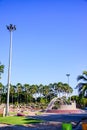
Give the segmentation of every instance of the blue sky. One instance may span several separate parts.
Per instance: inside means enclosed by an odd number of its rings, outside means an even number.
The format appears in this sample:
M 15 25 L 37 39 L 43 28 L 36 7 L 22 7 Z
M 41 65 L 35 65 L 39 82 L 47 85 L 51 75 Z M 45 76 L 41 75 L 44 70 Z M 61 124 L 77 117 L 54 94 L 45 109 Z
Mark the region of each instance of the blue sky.
M 62 82 L 67 83 L 67 78 L 66 74 L 70 72 L 70 76 L 69 81 L 71 87 L 73 88 L 77 85 L 77 81 L 76 79 L 78 75 L 82 73 L 83 70 L 87 70 L 87 53 L 86 55 L 87 49 L 87 1 L 85 0 L 13 0 L 15 1 L 7 0 L 0 0 L 0 60 L 5 66 L 5 70 L 3 75 L 2 76 L 1 82 L 5 85 L 7 84 L 8 64 L 9 51 L 10 35 L 7 29 L 6 30 L 6 25 L 12 24 L 16 25 L 17 30 L 13 33 L 13 45 L 12 62 L 11 83 L 17 85 L 15 84 L 20 83 L 24 84 L 26 83 L 33 84 L 43 84 L 43 85 L 56 82 Z M 74 93 L 77 93 L 75 89 L 74 88 Z

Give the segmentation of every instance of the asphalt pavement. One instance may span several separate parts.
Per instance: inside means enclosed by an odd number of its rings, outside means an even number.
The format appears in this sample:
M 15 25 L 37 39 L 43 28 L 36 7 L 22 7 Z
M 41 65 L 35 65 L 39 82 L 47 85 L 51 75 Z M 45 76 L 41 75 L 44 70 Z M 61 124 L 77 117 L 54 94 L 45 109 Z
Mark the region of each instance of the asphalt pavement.
M 80 120 L 84 118 L 87 119 L 87 113 L 82 114 L 84 113 L 80 114 L 52 114 L 44 113 L 40 115 L 30 116 L 28 117 L 31 118 L 29 117 L 39 119 L 47 121 L 60 122 L 75 122 L 82 121 Z

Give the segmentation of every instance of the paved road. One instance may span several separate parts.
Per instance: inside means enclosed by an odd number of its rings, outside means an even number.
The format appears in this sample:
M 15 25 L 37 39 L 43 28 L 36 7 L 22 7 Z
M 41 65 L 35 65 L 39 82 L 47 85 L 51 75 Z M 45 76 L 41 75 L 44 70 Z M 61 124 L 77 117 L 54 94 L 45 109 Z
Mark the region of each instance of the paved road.
M 80 121 L 83 117 L 87 118 L 87 114 L 86 113 L 84 114 L 44 114 L 36 116 L 29 116 L 30 119 L 30 117 L 33 118 L 44 120 L 46 121 L 46 124 L 39 125 L 37 124 L 38 125 L 33 125 L 33 127 L 31 126 L 28 127 L 24 126 L 3 126 L 5 127 L 0 126 L 0 130 L 16 130 L 14 129 L 19 130 L 50 130 L 48 129 L 53 130 L 59 130 L 57 129 L 62 130 L 61 124 L 63 123 L 61 122 L 76 122 Z M 72 130 L 82 130 L 81 124 L 79 125 Z M 48 125 L 49 122 L 56 122 L 56 123 L 60 122 L 60 124 L 54 125 L 55 124 L 51 125 L 53 124 Z
M 31 117 L 43 120 L 47 121 L 60 122 L 77 122 L 81 120 L 83 118 L 87 118 L 87 114 L 85 113 L 83 114 L 44 114 L 36 116 L 28 116 Z
M 34 118 L 44 120 L 47 122 L 59 122 L 63 123 L 64 122 L 69 123 L 73 123 L 71 124 L 75 123 L 73 129 L 74 130 L 82 130 L 82 126 L 81 123 L 84 122 L 80 120 L 84 118 L 85 120 L 83 121 L 87 121 L 87 113 L 83 113 L 85 114 L 44 114 L 36 116 L 31 116 L 31 119 L 33 117 Z M 78 125 L 76 125 L 77 123 Z M 79 124 L 78 123 L 79 121 Z

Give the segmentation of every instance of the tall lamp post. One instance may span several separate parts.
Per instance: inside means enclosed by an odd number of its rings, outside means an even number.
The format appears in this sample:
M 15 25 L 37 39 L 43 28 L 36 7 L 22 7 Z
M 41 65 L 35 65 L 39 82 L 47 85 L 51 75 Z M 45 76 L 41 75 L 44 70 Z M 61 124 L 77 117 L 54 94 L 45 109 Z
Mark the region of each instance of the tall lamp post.
M 69 78 L 70 74 L 66 74 L 66 75 L 68 79 L 68 86 L 69 84 Z
M 69 78 L 70 74 L 68 72 L 66 75 L 68 79 L 68 86 L 69 84 Z M 71 98 L 70 96 L 70 100 L 71 102 Z
M 11 74 L 11 70 L 12 56 L 12 32 L 16 30 L 16 26 L 11 24 L 8 26 L 6 26 L 10 33 L 10 42 L 9 55 L 9 59 L 8 72 L 8 78 L 7 91 L 7 97 L 6 110 L 6 116 L 10 115 L 9 114 L 9 101 L 10 87 L 10 80 Z

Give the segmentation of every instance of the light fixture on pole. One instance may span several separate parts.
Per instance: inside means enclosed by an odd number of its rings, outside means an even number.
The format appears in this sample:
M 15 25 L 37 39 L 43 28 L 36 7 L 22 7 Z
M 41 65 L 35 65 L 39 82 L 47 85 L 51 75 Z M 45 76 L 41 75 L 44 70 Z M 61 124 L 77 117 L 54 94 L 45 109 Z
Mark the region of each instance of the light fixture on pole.
M 66 74 L 66 75 L 68 79 L 68 86 L 69 84 L 69 78 L 70 74 Z
M 68 79 L 68 87 L 69 85 L 69 78 L 70 74 L 68 72 L 66 75 Z M 70 96 L 70 100 L 71 102 L 71 98 Z
M 16 26 L 11 24 L 8 26 L 6 26 L 10 33 L 10 42 L 9 55 L 9 59 L 8 72 L 8 78 L 7 91 L 7 97 L 6 110 L 6 116 L 10 115 L 9 114 L 9 101 L 10 87 L 10 80 L 11 74 L 11 70 L 12 56 L 12 33 L 15 29 L 16 31 Z

